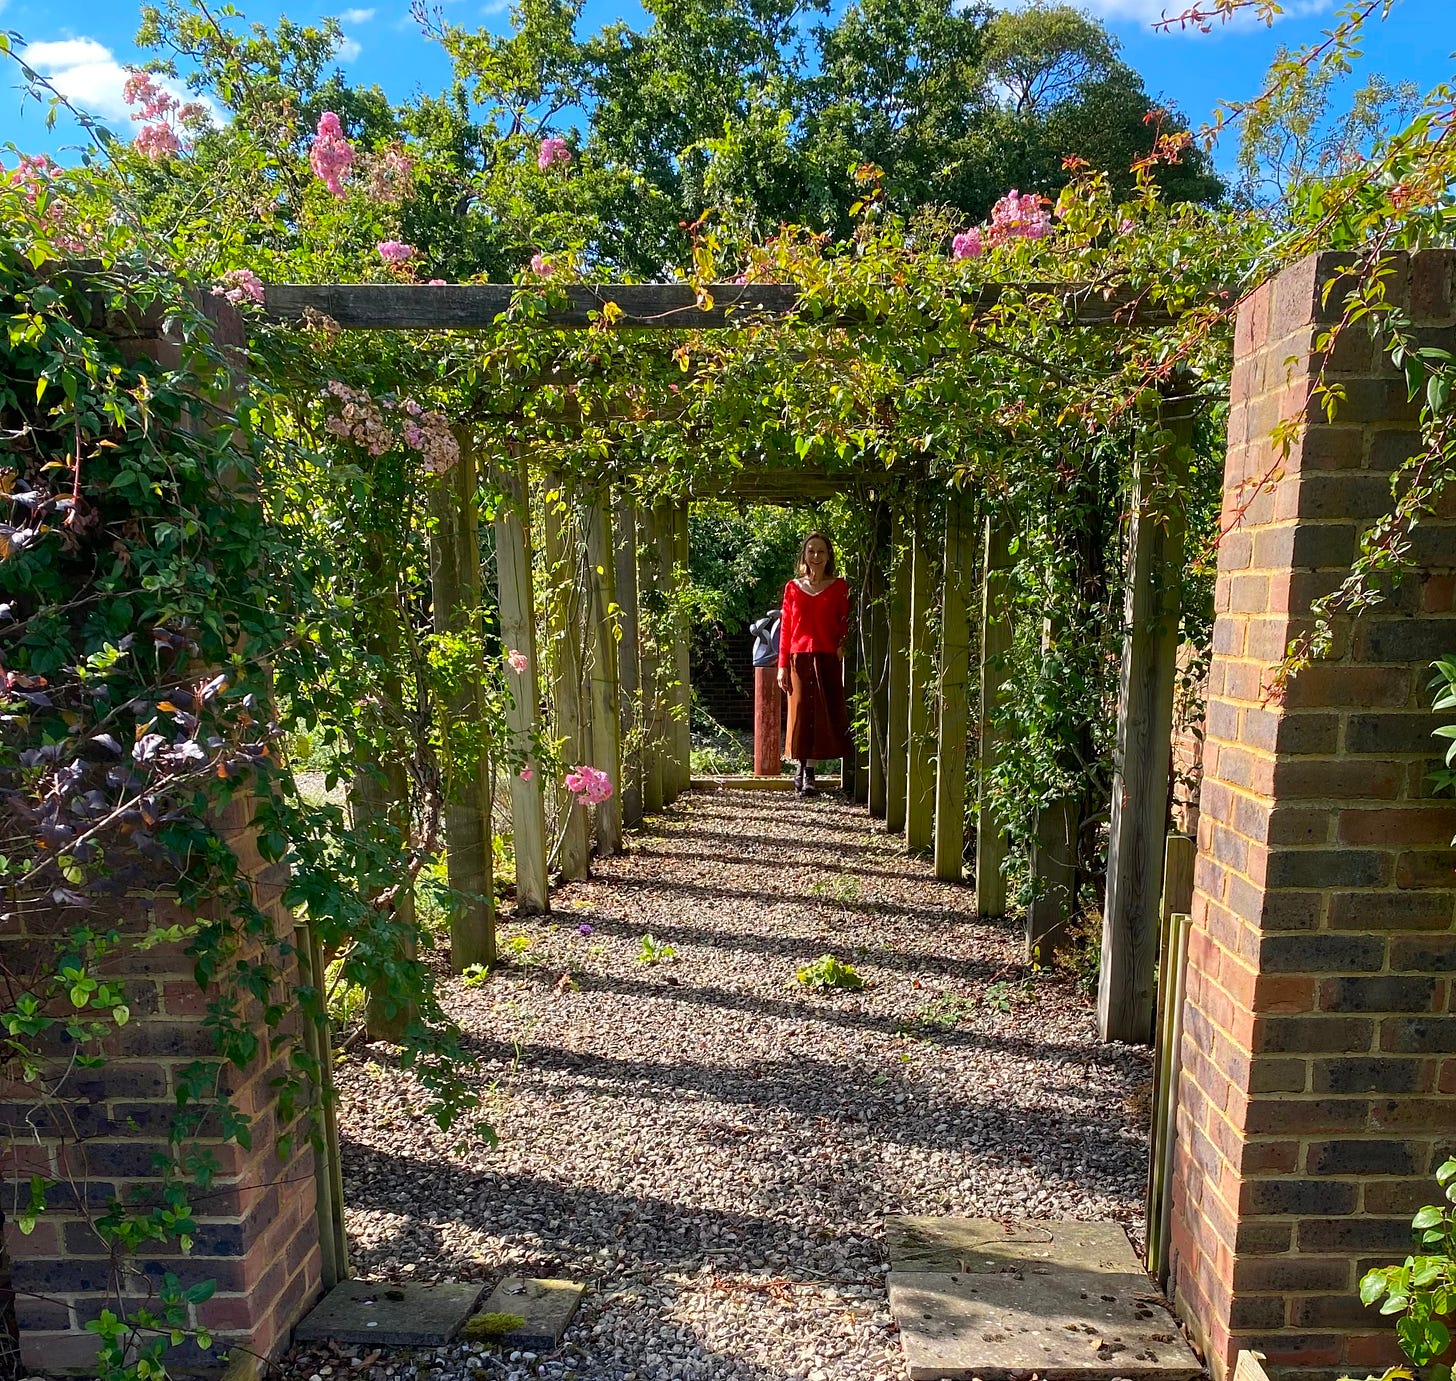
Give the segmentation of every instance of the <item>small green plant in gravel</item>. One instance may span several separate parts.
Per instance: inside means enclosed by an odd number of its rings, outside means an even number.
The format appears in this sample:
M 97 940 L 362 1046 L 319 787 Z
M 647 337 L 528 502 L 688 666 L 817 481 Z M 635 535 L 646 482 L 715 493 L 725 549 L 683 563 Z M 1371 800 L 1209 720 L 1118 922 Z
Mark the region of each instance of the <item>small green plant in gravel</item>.
M 810 988 L 820 990 L 831 988 L 855 990 L 864 987 L 864 980 L 851 965 L 841 961 L 831 953 L 826 953 L 811 963 L 797 970 L 796 978 L 799 983 Z
M 468 1320 L 461 1329 L 461 1337 L 473 1341 L 484 1341 L 496 1338 L 524 1327 L 526 1322 L 524 1317 L 509 1313 L 488 1312 L 475 1315 Z
M 979 1005 L 971 998 L 962 994 L 946 993 L 934 998 L 920 1009 L 915 1018 L 917 1024 L 950 1030 L 974 1015 Z
M 1369 1270 L 1360 1281 L 1360 1298 L 1366 1306 L 1379 1303 L 1382 1315 L 1401 1315 L 1395 1327 L 1401 1348 L 1416 1366 L 1429 1367 L 1428 1381 L 1451 1381 L 1452 1369 L 1449 1365 L 1430 1365 L 1447 1350 L 1453 1340 L 1448 1320 L 1456 1311 L 1456 1210 L 1430 1204 L 1420 1209 L 1412 1220 L 1412 1229 L 1419 1242 L 1420 1253 L 1408 1256 L 1402 1265 Z M 1449 1204 L 1456 1204 L 1456 1158 L 1450 1158 L 1437 1169 L 1436 1178 Z
M 811 885 L 810 890 L 811 895 L 825 898 L 846 904 L 856 901 L 859 895 L 859 883 L 857 879 L 845 876 L 836 878 L 822 879 Z
M 483 985 L 489 979 L 489 969 L 484 965 L 476 963 L 467 966 L 462 972 L 461 976 L 464 986 L 475 987 Z
M 640 949 L 637 958 L 640 963 L 647 965 L 654 965 L 675 960 L 677 956 L 675 948 L 670 944 L 660 942 L 649 932 L 642 937 Z
M 539 963 L 538 957 L 531 953 L 533 942 L 531 937 L 520 932 L 504 938 L 500 944 L 500 948 L 512 963 L 524 967 L 532 967 Z

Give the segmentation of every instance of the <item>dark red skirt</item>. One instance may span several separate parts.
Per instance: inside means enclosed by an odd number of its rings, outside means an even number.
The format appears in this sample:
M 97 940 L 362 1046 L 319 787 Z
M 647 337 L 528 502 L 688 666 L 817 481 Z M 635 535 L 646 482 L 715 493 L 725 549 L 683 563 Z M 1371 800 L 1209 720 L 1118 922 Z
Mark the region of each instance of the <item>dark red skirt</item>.
M 785 756 L 796 761 L 816 761 L 843 758 L 849 753 L 848 717 L 843 685 L 842 660 L 836 653 L 789 653 L 788 666 L 790 682 Z

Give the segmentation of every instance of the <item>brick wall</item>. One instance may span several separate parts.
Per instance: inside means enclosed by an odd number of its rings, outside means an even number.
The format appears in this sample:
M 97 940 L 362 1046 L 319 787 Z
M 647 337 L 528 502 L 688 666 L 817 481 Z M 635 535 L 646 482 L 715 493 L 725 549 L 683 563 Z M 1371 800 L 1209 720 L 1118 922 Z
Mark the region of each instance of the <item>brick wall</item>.
M 1411 1211 L 1434 1196 L 1433 1168 L 1456 1144 L 1456 1019 L 1451 1016 L 1456 808 L 1431 796 L 1426 776 L 1439 758 L 1427 688 L 1429 660 L 1456 649 L 1456 532 L 1451 506 L 1416 531 L 1412 570 L 1387 602 L 1339 630 L 1332 656 L 1298 675 L 1282 700 L 1268 698 L 1269 678 L 1290 637 L 1306 627 L 1310 599 L 1338 584 L 1354 553 L 1357 533 L 1390 503 L 1390 470 L 1416 445 L 1415 411 L 1367 337 L 1343 339 L 1334 362 L 1349 399 L 1331 425 L 1313 408 L 1302 439 L 1281 466 L 1269 439 L 1277 418 L 1305 414 L 1312 344 L 1324 318 L 1320 290 L 1341 261 L 1327 254 L 1297 264 L 1243 305 L 1238 321 L 1225 488 L 1225 526 L 1247 508 L 1220 548 L 1176 1154 L 1172 1264 L 1175 1299 L 1222 1378 L 1240 1347 L 1266 1352 L 1272 1370 L 1330 1377 L 1380 1367 L 1397 1356 L 1391 1335 L 1355 1294 L 1363 1270 L 1407 1254 Z M 1456 253 L 1431 251 L 1400 262 L 1390 297 L 1407 306 L 1428 340 L 1456 348 L 1452 287 Z
M 143 1302 L 170 1271 L 186 1286 L 205 1278 L 218 1282 L 213 1298 L 192 1310 L 191 1324 L 211 1329 L 217 1341 L 209 1354 L 188 1343 L 168 1354 L 174 1370 L 216 1369 L 231 1345 L 268 1357 L 284 1346 L 290 1328 L 320 1293 L 321 1269 L 313 1152 L 306 1141 L 279 1159 L 273 1078 L 282 1072 L 287 1051 L 268 1051 L 235 1078 L 231 1102 L 253 1118 L 252 1149 L 203 1141 L 221 1166 L 212 1187 L 191 1197 L 198 1224 L 191 1252 L 143 1250 L 134 1257 L 112 1260 L 91 1222 L 114 1200 L 152 1202 L 157 1156 L 167 1157 L 180 1074 L 190 1063 L 215 1057 L 215 1046 L 203 1023 L 211 993 L 200 988 L 181 944 L 161 944 L 145 951 L 117 951 L 102 968 L 125 982 L 132 1020 L 113 1037 L 105 1067 L 71 1071 L 59 1101 L 38 1110 L 25 1083 L 0 1081 L 0 1189 L 12 1205 L 18 1184 L 33 1172 L 58 1181 L 33 1232 L 22 1236 L 8 1220 L 6 1229 L 24 1369 L 32 1371 L 84 1370 L 94 1356 L 97 1339 L 83 1328 L 120 1295 L 130 1307 Z M 255 900 L 281 939 L 293 940 L 293 923 L 281 900 L 286 875 L 257 852 L 247 798 L 239 798 L 217 822 L 251 880 Z M 193 919 L 168 902 L 138 898 L 124 902 L 115 923 L 132 934 Z M 6 936 L 13 964 L 28 943 L 42 961 L 51 955 L 50 917 L 39 914 L 23 918 L 37 933 Z M 132 325 L 122 344 L 129 358 L 175 359 L 175 345 Z M 225 343 L 241 342 L 242 325 L 225 303 L 209 298 Z M 296 962 L 288 960 L 283 982 L 290 989 L 299 984 Z
M 690 672 L 694 702 L 726 728 L 751 732 L 754 724 L 754 681 L 751 663 L 753 636 L 745 631 L 738 633 L 725 633 L 707 649 L 694 644 Z

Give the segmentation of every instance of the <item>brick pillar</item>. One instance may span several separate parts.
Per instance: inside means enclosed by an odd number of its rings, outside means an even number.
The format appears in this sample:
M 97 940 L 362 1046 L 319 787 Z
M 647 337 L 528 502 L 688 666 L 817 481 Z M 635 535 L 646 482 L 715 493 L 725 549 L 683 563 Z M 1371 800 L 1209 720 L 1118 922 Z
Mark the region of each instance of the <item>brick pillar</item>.
M 179 1078 L 189 1064 L 215 1058 L 215 1045 L 204 1024 L 211 992 L 198 987 L 182 943 L 162 943 L 144 951 L 122 947 L 101 968 L 125 983 L 132 1020 L 111 1039 L 107 1064 L 69 1073 L 64 1100 L 38 1110 L 25 1083 L 0 1079 L 0 1185 L 8 1208 L 30 1173 L 58 1181 L 32 1234 L 21 1235 L 10 1218 L 5 1225 L 20 1333 L 22 1372 L 85 1371 L 96 1353 L 96 1337 L 84 1327 L 120 1297 L 129 1309 L 146 1302 L 170 1271 L 186 1286 L 209 1278 L 218 1284 L 213 1298 L 191 1309 L 190 1324 L 212 1330 L 215 1347 L 206 1353 L 190 1341 L 167 1354 L 174 1371 L 218 1371 L 233 1346 L 268 1358 L 281 1352 L 292 1326 L 319 1295 L 322 1271 L 313 1153 L 304 1136 L 285 1159 L 278 1157 L 275 1078 L 284 1072 L 288 1051 L 266 1049 L 247 1071 L 228 1071 L 234 1106 L 252 1118 L 252 1148 L 203 1140 L 220 1167 L 211 1188 L 191 1195 L 197 1226 L 191 1251 L 184 1255 L 174 1243 L 113 1261 L 91 1223 L 112 1201 L 147 1202 L 158 1156 L 168 1158 Z M 256 905 L 272 920 L 275 937 L 293 941 L 293 921 L 282 904 L 285 870 L 262 860 L 256 846 L 249 799 L 240 796 L 216 822 L 250 879 Z M 126 935 L 188 922 L 194 918 L 166 900 L 123 900 L 113 921 Z M 144 321 L 112 332 L 128 361 L 148 359 L 176 368 L 178 344 Z M 55 918 L 39 913 L 20 918 L 35 932 L 4 939 L 49 962 Z M 243 325 L 225 302 L 204 299 L 222 344 L 241 345 Z M 296 958 L 286 959 L 282 981 L 289 992 L 299 985 Z
M 1398 1356 L 1387 1323 L 1358 1303 L 1357 1281 L 1367 1266 L 1400 1260 L 1410 1248 L 1409 1215 L 1437 1195 L 1431 1172 L 1456 1141 L 1456 1020 L 1450 1012 L 1456 809 L 1431 795 L 1427 775 L 1440 758 L 1427 686 L 1430 660 L 1456 650 L 1456 525 L 1451 504 L 1415 532 L 1411 569 L 1383 605 L 1339 627 L 1332 656 L 1297 675 L 1282 700 L 1267 698 L 1269 677 L 1291 637 L 1308 627 L 1309 603 L 1346 574 L 1358 534 L 1390 505 L 1390 472 L 1418 443 L 1415 409 L 1367 336 L 1342 339 L 1334 360 L 1348 397 L 1332 424 L 1307 403 L 1313 339 L 1340 305 L 1321 306 L 1321 288 L 1343 261 L 1326 253 L 1296 264 L 1245 303 L 1238 318 L 1225 481 L 1225 538 L 1220 549 L 1173 1195 L 1172 1289 L 1217 1378 L 1227 1375 L 1239 1347 L 1263 1350 L 1274 1371 L 1326 1376 L 1377 1369 Z M 1456 252 L 1427 252 L 1399 261 L 1389 296 L 1407 308 L 1428 342 L 1456 348 L 1452 287 Z M 1309 425 L 1282 467 L 1269 437 L 1278 418 L 1307 414 Z

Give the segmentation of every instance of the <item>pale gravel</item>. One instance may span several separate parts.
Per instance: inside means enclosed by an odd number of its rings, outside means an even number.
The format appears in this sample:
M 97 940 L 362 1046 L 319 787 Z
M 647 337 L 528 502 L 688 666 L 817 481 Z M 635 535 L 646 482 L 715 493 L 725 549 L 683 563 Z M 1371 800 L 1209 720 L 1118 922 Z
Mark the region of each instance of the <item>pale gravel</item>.
M 978 921 L 970 888 L 935 882 L 930 870 L 843 800 L 736 791 L 686 797 L 621 857 L 595 862 L 593 880 L 560 889 L 552 918 L 503 922 L 502 934 L 530 939 L 515 963 L 477 987 L 449 980 L 446 1004 L 468 1034 L 500 1146 L 465 1145 L 427 1121 L 412 1082 L 377 1051 L 340 1069 L 348 1226 L 354 1272 L 373 1279 L 496 1279 L 507 1273 L 572 1277 L 591 1287 L 563 1350 L 544 1359 L 461 1345 L 428 1352 L 298 1351 L 285 1369 L 292 1379 L 582 1376 L 614 1381 L 887 1381 L 905 1374 L 884 1288 L 883 1217 L 898 1213 L 1115 1219 L 1139 1238 L 1147 1136 L 1139 1118 L 1148 1062 L 1143 1051 L 1097 1043 L 1091 1004 L 1063 978 L 1026 979 L 1015 925 Z M 862 992 L 808 993 L 794 971 L 830 950 L 867 980 Z M 674 960 L 649 967 L 638 960 L 644 932 L 677 950 Z

